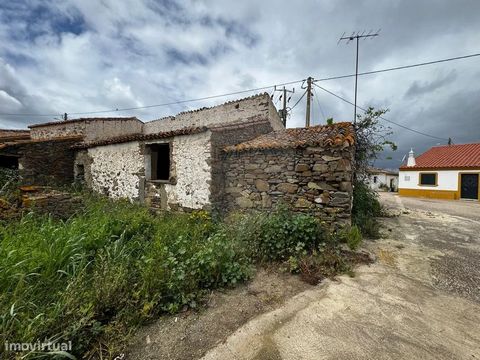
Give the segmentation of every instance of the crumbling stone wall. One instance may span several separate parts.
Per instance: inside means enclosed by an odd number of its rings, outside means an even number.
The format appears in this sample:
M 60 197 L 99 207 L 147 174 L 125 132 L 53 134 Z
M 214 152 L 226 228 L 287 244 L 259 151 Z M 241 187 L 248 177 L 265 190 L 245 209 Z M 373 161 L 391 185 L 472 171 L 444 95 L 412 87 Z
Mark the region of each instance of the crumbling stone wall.
M 282 122 L 268 94 L 265 93 L 240 100 L 228 102 L 217 106 L 179 113 L 174 117 L 172 116 L 144 123 L 143 132 L 147 134 L 173 130 L 191 126 L 202 126 L 213 127 L 219 125 L 224 125 L 241 121 L 246 121 L 249 117 L 258 116 L 269 120 L 273 129 L 278 130 L 284 129 Z
M 222 213 L 225 194 L 224 192 L 225 186 L 224 150 L 226 146 L 236 144 L 253 139 L 263 134 L 269 133 L 273 130 L 270 122 L 266 118 L 260 119 L 257 117 L 240 125 L 226 125 L 212 129 L 211 141 L 212 152 L 211 157 L 211 166 L 212 180 L 210 186 L 210 198 L 213 210 Z
M 83 207 L 83 199 L 81 196 L 66 192 L 61 191 L 46 187 L 30 186 L 19 187 L 22 193 L 21 202 L 22 207 L 17 211 L 21 211 L 24 209 L 31 209 L 39 213 L 45 214 L 62 219 L 67 219 L 79 211 L 81 211 Z
M 19 159 L 19 172 L 23 185 L 59 185 L 72 184 L 74 177 L 74 152 L 70 147 L 78 141 L 78 139 L 58 139 L 46 141 L 34 141 L 14 146 L 18 149 Z
M 135 118 L 93 118 L 89 119 L 76 119 L 64 121 L 53 122 L 35 125 L 30 126 L 30 135 L 32 139 L 46 139 L 75 136 L 84 137 L 84 141 L 94 141 L 122 135 L 141 133 L 143 128 L 143 122 Z
M 253 150 L 226 153 L 224 166 L 225 172 L 225 193 L 223 207 L 227 212 L 238 209 L 253 209 L 270 210 L 280 203 L 285 203 L 296 211 L 312 213 L 330 224 L 349 223 L 351 216 L 352 192 L 352 179 L 353 147 L 339 148 L 332 148 L 308 147 L 296 149 L 290 148 L 285 149 Z

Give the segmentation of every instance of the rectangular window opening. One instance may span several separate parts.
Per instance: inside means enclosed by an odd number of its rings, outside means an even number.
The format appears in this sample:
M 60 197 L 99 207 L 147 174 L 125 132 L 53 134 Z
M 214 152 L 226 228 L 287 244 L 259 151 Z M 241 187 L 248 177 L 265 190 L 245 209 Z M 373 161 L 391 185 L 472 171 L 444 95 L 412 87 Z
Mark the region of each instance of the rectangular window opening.
M 170 143 L 165 143 L 163 144 L 155 144 L 149 145 L 150 149 L 151 157 L 151 180 L 159 180 L 168 181 L 170 178 L 170 167 L 171 163 L 170 158 Z
M 421 173 L 420 176 L 420 185 L 426 185 L 433 186 L 437 185 L 437 174 L 435 173 Z

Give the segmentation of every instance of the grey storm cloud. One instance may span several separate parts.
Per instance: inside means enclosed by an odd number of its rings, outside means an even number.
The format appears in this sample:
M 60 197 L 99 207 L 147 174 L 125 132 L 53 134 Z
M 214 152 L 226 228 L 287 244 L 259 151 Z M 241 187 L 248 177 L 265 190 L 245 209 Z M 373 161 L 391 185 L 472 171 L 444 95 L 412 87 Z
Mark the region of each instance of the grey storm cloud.
M 410 97 L 419 96 L 423 94 L 431 92 L 441 87 L 449 84 L 457 78 L 456 70 L 452 70 L 450 73 L 443 77 L 434 80 L 429 82 L 421 82 L 415 81 L 408 89 L 405 95 L 406 97 Z
M 353 73 L 355 64 L 355 44 L 336 43 L 343 32 L 381 29 L 380 36 L 360 42 L 360 72 L 480 52 L 478 41 L 480 2 L 469 0 L 374 1 L 360 0 L 353 5 L 351 0 L 323 0 L 302 2 L 263 0 L 228 1 L 198 0 L 183 1 L 125 0 L 81 0 L 20 1 L 0 3 L 0 114 L 35 114 L 22 116 L 0 115 L 0 127 L 23 128 L 29 124 L 50 120 L 58 114 L 143 106 L 203 97 L 304 79 L 308 76 L 319 78 Z M 451 136 L 455 143 L 480 141 L 479 105 L 480 79 L 479 57 L 423 67 L 359 77 L 358 104 L 363 107 L 372 106 L 389 109 L 387 119 L 442 139 L 420 135 L 391 124 L 392 138 L 399 146 L 398 153 L 383 153 L 377 165 L 395 168 L 411 146 L 419 153 Z M 316 87 L 312 104 L 313 124 L 323 124 L 329 116 L 337 120 L 352 120 L 353 107 Z M 126 112 L 112 112 L 103 115 L 136 116 L 144 120 L 150 120 L 194 108 L 208 106 L 241 97 L 237 96 Z M 353 78 L 320 82 L 321 86 L 349 100 L 353 99 Z M 304 98 L 292 111 L 288 123 L 289 127 L 303 126 L 305 113 Z M 289 105 L 293 106 L 303 92 L 300 82 L 291 86 L 296 90 Z M 279 105 L 278 96 L 273 100 Z

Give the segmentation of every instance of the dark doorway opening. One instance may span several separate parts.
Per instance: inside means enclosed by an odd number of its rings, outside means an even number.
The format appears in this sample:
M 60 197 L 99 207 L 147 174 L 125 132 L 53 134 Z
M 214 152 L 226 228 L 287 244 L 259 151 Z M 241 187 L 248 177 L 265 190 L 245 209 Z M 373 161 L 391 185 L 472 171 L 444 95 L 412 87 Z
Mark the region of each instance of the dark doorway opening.
M 479 174 L 461 174 L 461 198 L 464 199 L 478 199 L 479 181 Z
M 170 178 L 170 167 L 171 163 L 170 158 L 170 143 L 164 143 L 162 144 L 154 144 L 150 145 L 151 157 L 151 180 L 161 180 L 168 181 Z
M 0 168 L 18 169 L 19 164 L 18 161 L 18 157 L 14 156 L 10 156 L 0 155 Z

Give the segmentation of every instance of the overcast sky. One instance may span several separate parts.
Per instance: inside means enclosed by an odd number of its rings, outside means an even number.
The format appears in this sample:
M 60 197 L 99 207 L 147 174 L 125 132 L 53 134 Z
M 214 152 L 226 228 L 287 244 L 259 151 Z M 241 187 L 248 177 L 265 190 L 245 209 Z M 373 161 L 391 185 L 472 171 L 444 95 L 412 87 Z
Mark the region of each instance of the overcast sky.
M 313 77 L 318 78 L 354 73 L 355 43 L 337 45 L 338 38 L 345 32 L 382 29 L 379 37 L 360 42 L 360 72 L 480 52 L 480 2 L 476 0 L 332 1 L 214 1 L 92 0 L 67 1 L 63 0 L 23 1 L 3 1 L 0 5 L 0 113 L 48 114 L 82 112 L 149 105 L 220 94 Z M 480 57 L 430 66 L 360 77 L 358 103 L 362 107 L 372 106 L 390 109 L 387 118 L 404 125 L 443 138 L 453 137 L 454 143 L 480 142 Z M 351 121 L 354 108 L 317 88 L 313 101 L 313 124 L 322 124 L 329 116 L 338 121 Z M 409 148 L 413 147 L 417 154 L 442 141 L 419 135 L 392 125 L 392 139 L 400 145 L 392 160 L 380 160 L 376 165 L 395 168 Z M 105 113 L 100 116 L 135 116 L 145 121 L 242 97 L 237 95 L 214 100 L 125 112 Z M 0 128 L 23 128 L 30 124 L 52 120 L 53 117 L 0 115 Z M 323 82 L 319 85 L 353 101 L 354 79 Z M 303 126 L 306 102 L 302 101 L 293 111 L 288 123 L 289 127 Z M 298 82 L 290 104 L 294 104 L 302 92 Z

